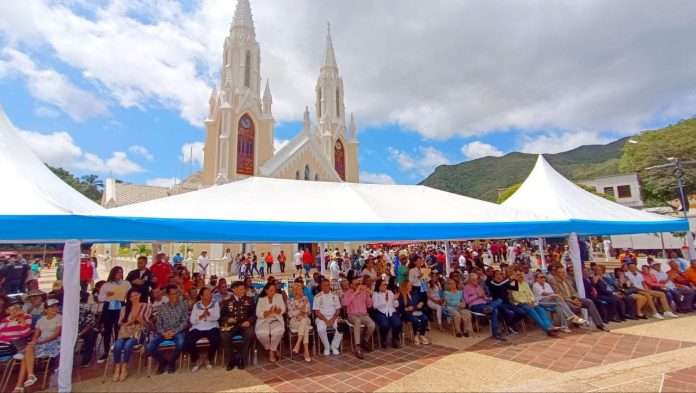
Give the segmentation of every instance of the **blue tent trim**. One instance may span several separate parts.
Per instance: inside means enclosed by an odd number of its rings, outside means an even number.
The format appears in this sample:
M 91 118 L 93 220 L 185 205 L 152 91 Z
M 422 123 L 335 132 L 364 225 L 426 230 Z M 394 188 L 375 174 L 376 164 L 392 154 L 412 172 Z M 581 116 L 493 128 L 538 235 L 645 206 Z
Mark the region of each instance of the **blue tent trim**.
M 105 217 L 72 215 L 58 216 L 6 216 L 0 216 L 0 241 L 60 241 L 72 239 L 94 242 L 164 241 L 187 242 L 270 242 L 277 243 L 351 241 L 447 240 L 468 239 L 539 237 L 561 236 L 574 232 L 583 235 L 597 235 L 688 231 L 688 221 L 680 219 L 650 222 L 587 221 L 581 220 L 488 223 L 331 223 L 215 220 L 205 219 L 176 219 L 129 217 Z

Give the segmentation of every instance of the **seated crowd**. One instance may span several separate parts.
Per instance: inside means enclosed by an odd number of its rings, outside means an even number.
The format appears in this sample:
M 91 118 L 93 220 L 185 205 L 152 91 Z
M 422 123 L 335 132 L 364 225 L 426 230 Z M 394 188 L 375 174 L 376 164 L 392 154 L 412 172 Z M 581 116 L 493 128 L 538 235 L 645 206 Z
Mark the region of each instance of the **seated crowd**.
M 653 261 L 639 269 L 635 260 L 630 260 L 621 268 L 607 273 L 602 265 L 591 263 L 582 271 L 582 283 L 575 281 L 571 265 L 552 260 L 546 272 L 531 269 L 531 263 L 523 258 L 516 258 L 508 263 L 499 255 L 497 268 L 484 264 L 479 252 L 456 248 L 450 273 L 446 275 L 441 252 L 434 249 L 413 248 L 390 251 L 366 253 L 355 261 L 337 251 L 326 259 L 327 278 L 316 271 L 306 281 L 301 274 L 286 284 L 269 275 L 258 292 L 249 276 L 228 285 L 226 279 L 189 273 L 183 264 L 170 264 L 166 255 L 158 253 L 149 269 L 147 257 L 138 257 L 137 268 L 126 275 L 121 267 L 113 267 L 106 280 L 95 284 L 91 295 L 83 290 L 80 301 L 79 336 L 83 344 L 81 366 L 89 366 L 99 335 L 104 349 L 99 364 L 112 357 L 114 382 L 128 378 L 128 366 L 133 352 L 142 349 L 157 362 L 157 373 L 174 373 L 181 353 L 190 356 L 193 373 L 203 367 L 211 369 L 220 355 L 229 371 L 234 368 L 244 369 L 257 342 L 265 349 L 271 362 L 279 361 L 282 338 L 290 336 L 290 351 L 311 363 L 310 339 L 315 333 L 324 356 L 341 354 L 344 335 L 349 335 L 352 353 L 359 359 L 378 346 L 400 348 L 406 325 L 415 345 L 428 345 L 431 322 L 441 328 L 447 323 L 456 337 L 469 337 L 480 320 L 488 320 L 492 337 L 501 341 L 523 329 L 527 318 L 551 337 L 571 332 L 571 328 L 594 326 L 607 331 L 609 322 L 619 322 L 627 319 L 677 317 L 676 312 L 693 312 L 696 290 L 696 260 L 685 270 L 675 261 L 669 261 L 670 269 L 665 272 Z M 61 292 L 55 291 L 46 296 L 35 286 L 24 303 L 19 297 L 2 299 L 4 317 L 0 322 L 0 355 L 13 355 L 22 360 L 16 392 L 35 383 L 34 362 L 36 358 L 55 358 L 59 352 Z M 577 284 L 581 284 L 585 297 L 579 296 Z M 208 350 L 203 361 L 199 353 Z

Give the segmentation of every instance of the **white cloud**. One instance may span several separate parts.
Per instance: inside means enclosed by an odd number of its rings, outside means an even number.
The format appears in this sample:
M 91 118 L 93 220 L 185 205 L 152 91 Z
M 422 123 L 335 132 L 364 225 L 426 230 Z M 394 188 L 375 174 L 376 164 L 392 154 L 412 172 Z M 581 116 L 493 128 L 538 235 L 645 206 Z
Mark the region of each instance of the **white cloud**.
M 180 158 L 182 162 L 187 163 L 193 162 L 202 167 L 204 160 L 204 142 L 193 142 L 182 145 L 181 150 L 181 154 Z
M 20 131 L 20 134 L 38 156 L 45 162 L 53 166 L 64 167 L 70 167 L 77 162 L 83 157 L 82 149 L 75 144 L 70 134 L 66 132 L 57 132 L 46 134 L 30 131 Z
M 390 156 L 399 166 L 401 170 L 411 172 L 423 176 L 430 174 L 437 166 L 450 164 L 450 160 L 441 151 L 431 146 L 427 147 L 419 147 L 418 151 L 414 153 L 408 153 L 397 149 L 393 147 L 388 147 L 388 151 Z
M 181 183 L 181 179 L 175 177 L 173 178 L 156 178 L 150 179 L 145 182 L 146 185 L 159 187 L 163 187 L 170 188 L 177 184 Z
M 373 173 L 364 171 L 360 173 L 360 180 L 362 183 L 379 184 L 396 184 L 395 180 L 391 176 L 387 174 L 381 173 Z
M 40 107 L 35 108 L 34 113 L 36 116 L 44 118 L 56 118 L 60 116 L 60 113 L 56 110 L 52 108 L 43 106 L 38 106 Z
M 314 87 L 323 55 L 325 20 L 333 20 L 334 45 L 345 86 L 347 110 L 356 112 L 369 125 L 393 121 L 430 138 L 475 135 L 502 129 L 613 130 L 632 131 L 663 115 L 685 117 L 693 115 L 693 106 L 684 103 L 696 89 L 696 51 L 694 47 L 696 2 L 657 3 L 647 0 L 524 2 L 504 3 L 486 0 L 428 2 L 426 19 L 422 0 L 362 2 L 295 0 L 291 2 L 253 0 L 252 4 L 262 60 L 262 77 L 273 81 L 275 120 L 301 120 L 303 106 L 314 101 Z M 198 127 L 206 114 L 209 88 L 218 78 L 223 43 L 234 12 L 233 1 L 201 0 L 184 10 L 177 2 L 143 1 L 78 2 L 69 2 L 25 0 L 0 2 L 0 31 L 14 48 L 23 43 L 50 53 L 110 94 L 123 106 L 161 105 L 178 111 L 182 117 Z
M 93 173 L 121 175 L 143 172 L 143 168 L 129 159 L 125 152 L 113 152 L 110 158 L 104 159 L 95 154 L 84 151 L 76 145 L 70 134 L 66 132 L 55 132 L 46 134 L 32 131 L 20 131 L 20 134 L 39 158 L 50 165 L 67 169 L 78 170 Z
M 519 149 L 521 152 L 537 154 L 552 154 L 567 151 L 583 145 L 604 144 L 611 142 L 611 138 L 605 137 L 596 132 L 581 132 L 551 132 L 533 136 L 525 136 L 523 141 Z
M 278 152 L 280 150 L 289 143 L 289 140 L 287 139 L 280 139 L 274 138 L 274 152 Z
M 27 55 L 12 48 L 5 48 L 0 59 L 0 77 L 3 73 L 20 75 L 26 79 L 28 89 L 31 95 L 38 100 L 56 106 L 76 120 L 81 121 L 108 113 L 107 104 L 91 93 L 78 87 L 71 82 L 62 74 L 52 69 L 38 67 Z M 48 113 L 43 109 L 43 114 Z
M 503 155 L 504 153 L 500 150 L 494 146 L 480 141 L 474 141 L 469 143 L 462 146 L 461 151 L 467 160 L 472 160 L 485 157 L 498 157 Z
M 139 145 L 133 145 L 128 148 L 129 152 L 140 156 L 149 161 L 155 160 L 153 155 L 146 147 Z
M 75 164 L 76 168 L 86 171 L 110 174 L 122 176 L 130 174 L 143 172 L 144 170 L 140 165 L 130 160 L 126 153 L 117 151 L 112 153 L 111 157 L 107 159 L 103 159 L 91 153 L 85 153 L 84 160 Z

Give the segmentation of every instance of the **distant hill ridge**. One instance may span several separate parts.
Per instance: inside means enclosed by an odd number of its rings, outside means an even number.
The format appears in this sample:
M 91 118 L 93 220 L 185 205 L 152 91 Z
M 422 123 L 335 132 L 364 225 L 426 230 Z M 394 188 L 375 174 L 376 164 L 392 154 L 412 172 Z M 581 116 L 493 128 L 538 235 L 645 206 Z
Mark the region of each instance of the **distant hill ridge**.
M 434 188 L 489 201 L 495 202 L 499 190 L 524 181 L 534 166 L 537 155 L 515 152 L 499 157 L 486 157 L 453 165 L 441 165 L 421 183 Z M 574 180 L 588 179 L 621 173 L 619 166 L 619 161 L 622 155 L 624 146 L 630 137 L 626 137 L 605 145 L 585 145 L 566 152 L 544 155 L 550 164 L 565 176 Z

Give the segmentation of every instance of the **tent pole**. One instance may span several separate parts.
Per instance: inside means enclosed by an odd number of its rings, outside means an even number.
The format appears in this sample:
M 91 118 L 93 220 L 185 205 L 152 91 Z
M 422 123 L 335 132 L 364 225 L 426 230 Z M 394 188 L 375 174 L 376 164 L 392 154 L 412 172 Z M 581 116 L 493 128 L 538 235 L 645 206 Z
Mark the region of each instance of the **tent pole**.
M 445 247 L 445 251 L 446 263 L 445 272 L 447 277 L 449 277 L 451 270 L 450 248 L 450 244 L 449 241 L 444 241 Z
M 539 237 L 538 240 L 540 259 L 540 261 L 539 268 L 543 270 L 545 266 L 545 260 L 544 239 L 541 237 Z
M 325 255 L 325 247 L 328 245 L 325 243 L 319 243 L 320 251 L 320 269 L 321 275 L 325 276 L 326 272 Z
M 573 232 L 569 235 L 568 240 L 569 251 L 572 262 L 575 281 L 578 295 L 581 299 L 586 297 L 582 274 L 583 274 L 582 269 L 583 268 L 582 263 L 579 242 L 579 240 L 576 233 Z
M 79 274 L 81 243 L 79 240 L 70 240 L 65 243 L 63 255 L 63 278 L 64 298 L 62 320 L 62 327 L 60 341 L 60 358 L 58 374 L 58 391 L 62 393 L 72 392 L 72 377 L 74 350 L 78 332 L 79 306 L 80 293 Z

